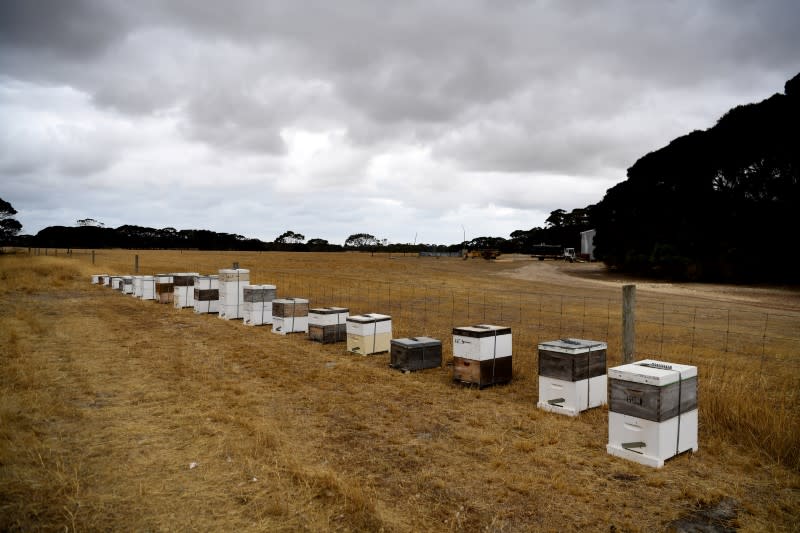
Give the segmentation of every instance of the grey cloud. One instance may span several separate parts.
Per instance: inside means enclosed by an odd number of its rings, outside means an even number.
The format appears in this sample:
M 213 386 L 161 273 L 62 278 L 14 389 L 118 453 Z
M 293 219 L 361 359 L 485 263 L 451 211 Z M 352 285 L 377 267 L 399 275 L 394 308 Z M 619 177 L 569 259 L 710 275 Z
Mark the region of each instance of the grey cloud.
M 127 19 L 130 14 L 124 2 L 107 2 L 87 0 L 66 0 L 54 2 L 38 0 L 5 0 L 0 5 L 0 45 L 10 48 L 27 48 L 37 50 L 46 56 L 81 58 L 85 60 L 95 56 L 123 36 L 128 23 Z
M 792 0 L 764 2 L 729 1 L 649 3 L 614 0 L 587 3 L 467 1 L 424 2 L 242 0 L 234 3 L 192 0 L 126 2 L 122 0 L 15 1 L 0 4 L 0 83 L 24 83 L 24 92 L 42 91 L 5 122 L 58 125 L 65 136 L 55 143 L 45 135 L 26 137 L 7 125 L 1 133 L 0 176 L 23 198 L 61 188 L 94 187 L 83 203 L 99 212 L 114 204 L 122 222 L 191 227 L 211 227 L 198 211 L 207 211 L 218 182 L 231 189 L 216 229 L 272 239 L 282 227 L 260 234 L 256 224 L 236 217 L 239 208 L 261 219 L 283 214 L 295 231 L 324 238 L 363 230 L 393 238 L 390 227 L 450 224 L 458 217 L 477 225 L 484 216 L 486 224 L 532 226 L 536 217 L 577 199 L 591 203 L 641 155 L 694 128 L 706 128 L 732 105 L 767 97 L 800 69 L 800 4 Z M 193 190 L 177 207 L 168 194 L 175 189 Z M 159 205 L 148 199 L 162 178 L 165 196 Z M 313 213 L 327 210 L 331 220 L 320 232 Z M 304 134 L 331 137 L 317 148 Z M 59 100 L 63 88 L 79 93 L 79 98 Z M 9 93 L 0 93 L 0 106 L 14 102 Z

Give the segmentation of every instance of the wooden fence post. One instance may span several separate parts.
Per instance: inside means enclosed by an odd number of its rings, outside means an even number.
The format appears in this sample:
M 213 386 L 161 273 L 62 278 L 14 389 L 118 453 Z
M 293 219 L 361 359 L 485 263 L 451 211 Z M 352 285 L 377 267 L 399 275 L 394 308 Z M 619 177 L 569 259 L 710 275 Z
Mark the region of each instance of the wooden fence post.
M 622 324 L 623 364 L 633 363 L 635 348 L 635 305 L 636 285 L 628 284 L 630 285 L 623 285 L 623 309 Z
M 139 270 L 139 256 L 137 253 L 135 256 L 134 270 L 135 274 L 138 274 Z
M 95 252 L 96 251 L 92 250 L 92 263 L 94 266 L 95 262 Z

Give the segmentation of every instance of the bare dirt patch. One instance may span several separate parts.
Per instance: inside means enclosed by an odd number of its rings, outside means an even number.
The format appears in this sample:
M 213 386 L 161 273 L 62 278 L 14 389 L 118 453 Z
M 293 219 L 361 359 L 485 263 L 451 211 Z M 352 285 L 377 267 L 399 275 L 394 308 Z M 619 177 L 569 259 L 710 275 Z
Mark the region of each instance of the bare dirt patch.
M 532 261 L 512 270 L 506 270 L 500 274 L 516 279 L 532 281 L 559 286 L 583 287 L 590 290 L 599 288 L 612 289 L 619 289 L 626 284 L 636 284 L 637 291 L 655 295 L 666 295 L 696 299 L 705 299 L 719 302 L 742 303 L 763 307 L 793 311 L 800 311 L 800 288 L 790 287 L 731 285 L 700 283 L 671 283 L 624 275 L 611 272 L 601 263 L 571 263 L 552 261 Z

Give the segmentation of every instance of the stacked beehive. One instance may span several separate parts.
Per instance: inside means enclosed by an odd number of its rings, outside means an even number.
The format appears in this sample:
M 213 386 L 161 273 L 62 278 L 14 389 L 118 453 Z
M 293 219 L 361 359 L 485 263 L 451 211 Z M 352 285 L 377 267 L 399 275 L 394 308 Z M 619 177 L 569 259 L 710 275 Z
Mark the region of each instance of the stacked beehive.
M 286 298 L 272 300 L 273 325 L 272 332 L 286 335 L 284 334 L 295 332 L 308 332 L 308 320 L 309 300 L 300 298 Z
M 476 384 L 479 388 L 511 381 L 512 375 L 512 336 L 510 327 L 480 324 L 473 326 L 459 327 L 453 329 L 454 380 L 470 384 Z
M 110 286 L 113 290 L 117 290 L 121 291 L 123 283 L 122 282 L 122 276 L 110 276 Z
M 696 451 L 698 447 L 697 370 L 695 366 L 667 363 L 651 360 L 637 362 L 608 369 L 609 387 L 609 441 L 607 447 L 607 453 L 653 467 L 661 467 L 667 459 L 689 450 Z
M 219 305 L 219 280 L 217 275 L 204 276 L 198 275 L 195 279 L 193 289 L 194 313 L 204 313 L 202 314 L 218 313 Z
M 603 342 L 568 338 L 538 344 L 539 401 L 537 406 L 544 410 L 572 416 L 576 416 L 582 411 L 605 404 L 607 395 L 607 383 L 606 364 L 607 344 Z
M 155 298 L 158 303 L 165 304 L 172 304 L 174 299 L 174 293 L 173 278 L 172 274 L 155 274 Z
M 427 337 L 413 337 L 411 338 L 391 339 L 390 366 L 403 371 L 413 371 L 431 368 L 437 368 L 441 366 L 442 360 L 442 344 L 440 340 Z
M 133 294 L 133 276 L 122 276 L 122 289 L 123 294 Z
M 244 286 L 249 284 L 249 270 L 245 269 L 220 269 L 218 278 L 219 288 L 219 318 L 228 320 L 242 318 L 243 298 L 243 294 Z
M 142 282 L 143 276 L 139 275 L 134 275 L 132 283 L 133 289 L 132 296 L 137 298 L 141 298 L 142 294 Z
M 258 326 L 256 325 L 272 324 L 272 302 L 275 298 L 276 294 L 276 285 L 245 285 L 243 291 L 243 323 L 246 325 Z
M 376 313 L 349 316 L 346 320 L 347 342 L 347 350 L 351 352 L 366 355 L 389 351 L 392 334 L 392 321 L 390 316 Z
M 140 296 L 142 300 L 156 300 L 156 293 L 155 289 L 156 281 L 155 276 L 147 275 L 141 277 L 141 296 Z
M 193 273 L 175 273 L 173 276 L 173 304 L 175 308 L 185 308 L 194 306 L 194 279 L 200 274 L 195 272 Z
M 340 307 L 322 307 L 309 309 L 308 326 L 308 339 L 323 343 L 334 343 L 346 340 L 346 321 L 349 315 L 349 309 Z

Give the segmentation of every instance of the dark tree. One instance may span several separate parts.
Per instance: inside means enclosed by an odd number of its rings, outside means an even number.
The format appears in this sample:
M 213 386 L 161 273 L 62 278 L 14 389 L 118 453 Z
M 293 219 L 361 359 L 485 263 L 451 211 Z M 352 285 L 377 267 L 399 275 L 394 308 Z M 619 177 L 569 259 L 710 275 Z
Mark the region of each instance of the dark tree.
M 275 243 L 284 244 L 297 244 L 302 243 L 305 239 L 305 235 L 291 231 L 286 231 L 274 240 Z
M 85 226 L 101 227 L 105 227 L 105 224 L 95 219 L 89 218 L 79 219 L 76 222 L 77 225 L 82 227 Z
M 10 203 L 1 198 L 0 199 L 0 242 L 7 243 L 22 230 L 22 224 L 13 217 L 17 212 Z
M 711 129 L 694 132 L 674 140 L 665 147 L 642 157 L 627 171 L 628 179 L 610 189 L 597 207 L 596 255 L 611 266 L 624 270 L 682 279 L 748 281 L 798 281 L 798 251 L 792 240 L 798 226 L 795 212 L 800 202 L 800 102 L 796 88 L 800 82 L 799 75 L 786 83 L 786 94 L 777 94 L 759 103 L 739 106 L 729 111 Z
M 345 247 L 363 249 L 373 247 L 380 245 L 380 241 L 372 235 L 365 233 L 358 233 L 349 236 L 344 243 Z

